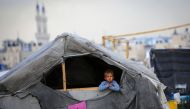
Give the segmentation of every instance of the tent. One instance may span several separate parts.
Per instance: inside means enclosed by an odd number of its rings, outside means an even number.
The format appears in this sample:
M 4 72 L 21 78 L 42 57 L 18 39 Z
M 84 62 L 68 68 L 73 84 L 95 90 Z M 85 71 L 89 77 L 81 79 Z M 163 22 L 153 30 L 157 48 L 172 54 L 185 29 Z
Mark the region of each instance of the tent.
M 164 86 L 158 79 L 154 73 L 146 68 L 142 65 L 125 59 L 112 52 L 76 35 L 67 33 L 64 33 L 56 38 L 55 40 L 41 48 L 41 49 L 27 58 L 4 75 L 0 77 L 0 109 L 24 109 L 28 108 L 33 109 L 67 109 L 70 105 L 79 103 L 83 101 L 86 105 L 86 109 L 163 109 L 166 101 L 163 95 L 163 90 Z M 103 72 L 108 68 L 114 70 L 115 80 L 120 84 L 121 90 L 120 92 L 109 91 L 101 92 L 101 95 L 97 89 L 97 88 L 100 83 L 103 79 Z M 74 94 L 68 93 L 76 90 L 83 92 L 87 91 L 91 92 L 95 91 L 100 95 L 82 100 L 76 99 Z

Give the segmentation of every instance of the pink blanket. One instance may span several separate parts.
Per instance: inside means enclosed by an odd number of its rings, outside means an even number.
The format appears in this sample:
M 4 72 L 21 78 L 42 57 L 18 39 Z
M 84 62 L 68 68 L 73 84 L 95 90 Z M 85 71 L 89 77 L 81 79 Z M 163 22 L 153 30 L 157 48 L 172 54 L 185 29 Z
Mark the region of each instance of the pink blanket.
M 68 109 L 86 109 L 86 105 L 85 101 L 75 104 L 73 104 L 68 106 Z

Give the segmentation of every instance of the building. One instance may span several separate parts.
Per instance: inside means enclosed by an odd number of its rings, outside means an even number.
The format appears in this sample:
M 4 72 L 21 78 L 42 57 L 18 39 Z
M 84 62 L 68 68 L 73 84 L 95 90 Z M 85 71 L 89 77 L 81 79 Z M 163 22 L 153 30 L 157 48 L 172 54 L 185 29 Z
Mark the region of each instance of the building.
M 190 31 L 189 33 L 188 29 L 187 27 L 183 33 L 179 33 L 175 30 L 171 37 L 170 48 L 190 48 Z
M 50 35 L 47 33 L 47 18 L 45 14 L 45 9 L 44 5 L 39 5 L 38 3 L 36 6 L 36 15 L 37 31 L 35 35 L 37 40 L 37 43 L 32 41 L 32 42 L 27 43 L 18 38 L 15 40 L 4 40 L 3 43 L 2 47 L 4 48 L 0 49 L 0 65 L 3 66 L 1 67 L 6 66 L 7 69 L 11 68 L 22 61 L 23 60 L 34 52 L 38 49 L 43 45 L 47 43 L 48 43 Z
M 146 62 L 146 64 L 148 59 L 149 61 L 149 53 L 151 49 L 175 49 L 186 48 L 190 48 L 190 33 L 187 27 L 184 32 L 178 33 L 175 29 L 174 32 L 170 35 L 172 36 L 144 36 L 138 37 L 128 40 L 126 39 L 118 40 L 121 41 L 126 42 L 126 40 L 129 42 L 129 46 L 127 46 L 128 48 L 128 53 L 127 57 L 132 60 Z M 113 43 L 109 41 L 107 41 L 106 44 L 106 48 L 108 48 L 116 52 L 121 55 L 126 56 L 126 44 L 124 43 L 115 43 L 115 45 L 114 46 L 112 45 Z M 112 48 L 114 47 L 114 49 Z
M 169 44 L 170 37 L 166 36 L 156 36 L 158 37 L 148 36 L 150 37 L 146 37 L 134 38 L 129 41 L 129 56 L 128 58 L 133 60 L 140 61 L 144 60 L 148 55 L 150 50 L 153 48 L 162 49 L 168 48 Z
M 145 54 L 146 50 L 145 52 L 146 39 L 144 38 L 139 38 L 137 39 L 135 38 L 129 41 L 129 43 L 130 48 L 129 49 L 129 59 L 136 60 L 137 61 L 142 60 L 145 56 Z
M 45 7 L 43 5 L 39 5 L 37 2 L 36 9 L 36 14 L 37 12 L 36 16 L 37 30 L 36 34 L 35 34 L 38 44 L 41 45 L 46 44 L 49 40 L 50 36 L 47 32 L 47 18 L 45 14 Z
M 19 39 L 13 40 L 4 40 L 3 43 L 3 48 L 1 49 L 0 56 L 0 63 L 5 65 L 8 67 L 6 68 L 11 68 L 22 61 L 24 59 L 31 54 L 37 50 L 40 46 L 39 46 L 35 43 L 33 42 L 27 43 L 18 38 Z
M 175 29 L 171 36 L 160 36 L 146 37 L 142 37 L 134 39 L 129 41 L 130 43 L 129 59 L 139 60 L 140 61 L 144 61 L 145 63 L 149 63 L 146 61 L 149 61 L 149 53 L 151 49 L 175 49 L 186 48 L 190 48 L 190 31 L 189 33 L 188 28 L 186 28 L 184 32 L 180 33 L 178 33 Z

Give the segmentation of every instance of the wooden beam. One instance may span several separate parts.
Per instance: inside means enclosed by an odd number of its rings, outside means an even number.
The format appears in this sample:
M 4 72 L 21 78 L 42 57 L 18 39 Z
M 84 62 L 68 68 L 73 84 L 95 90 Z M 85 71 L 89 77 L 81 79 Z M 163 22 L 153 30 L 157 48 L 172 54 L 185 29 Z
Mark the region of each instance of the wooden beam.
M 102 46 L 105 47 L 105 40 L 106 40 L 105 36 L 102 36 Z
M 141 35 L 155 33 L 165 31 L 171 30 L 179 28 L 186 27 L 190 26 L 190 23 L 186 23 L 188 24 L 184 24 L 170 27 L 162 28 L 151 30 L 138 32 L 126 34 L 113 35 L 109 36 L 103 36 L 109 39 L 109 37 L 116 38 L 125 38 L 123 37 L 134 38 L 131 36 L 137 37 L 135 36 Z
M 87 91 L 98 90 L 98 87 L 89 87 L 87 88 L 77 88 L 67 89 L 67 91 Z
M 66 91 L 67 90 L 66 83 L 66 77 L 65 64 L 62 63 L 62 69 L 63 81 L 63 91 Z
M 126 41 L 126 56 L 127 60 L 129 56 L 129 43 L 130 42 Z

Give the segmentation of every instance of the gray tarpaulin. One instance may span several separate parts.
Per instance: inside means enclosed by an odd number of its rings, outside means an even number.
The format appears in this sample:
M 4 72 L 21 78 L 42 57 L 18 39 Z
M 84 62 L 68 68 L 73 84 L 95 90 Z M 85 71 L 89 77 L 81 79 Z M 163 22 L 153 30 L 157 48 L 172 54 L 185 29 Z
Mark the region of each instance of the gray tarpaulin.
M 158 79 L 154 73 L 143 66 L 139 64 L 125 59 L 113 53 L 82 38 L 72 34 L 65 33 L 61 35 L 53 41 L 35 53 L 13 68 L 7 73 L 0 77 L 0 109 L 26 109 L 26 105 L 30 109 L 67 109 L 67 105 L 73 104 L 81 102 L 67 93 L 59 90 L 54 90 L 59 87 L 51 87 L 55 83 L 44 81 L 44 76 L 50 79 L 54 78 L 54 74 L 48 77 L 48 74 L 53 71 L 60 72 L 55 69 L 59 69 L 58 65 L 66 62 L 66 65 L 70 64 L 65 68 L 69 70 L 68 74 L 73 74 L 68 77 L 69 81 L 69 87 L 76 87 L 95 86 L 97 87 L 102 78 L 98 72 L 103 71 L 107 67 L 113 68 L 115 73 L 116 78 L 119 83 L 121 87 L 121 92 L 111 92 L 99 97 L 89 99 L 85 101 L 87 105 L 87 109 L 162 109 L 163 107 L 161 103 L 162 98 L 160 94 L 162 91 L 164 85 L 160 83 Z M 81 83 L 76 81 L 74 80 L 82 80 Z M 55 73 L 58 77 L 62 76 Z M 77 73 L 80 75 L 75 75 Z M 58 80 L 53 80 L 59 82 Z M 116 72 L 122 73 L 120 74 Z

